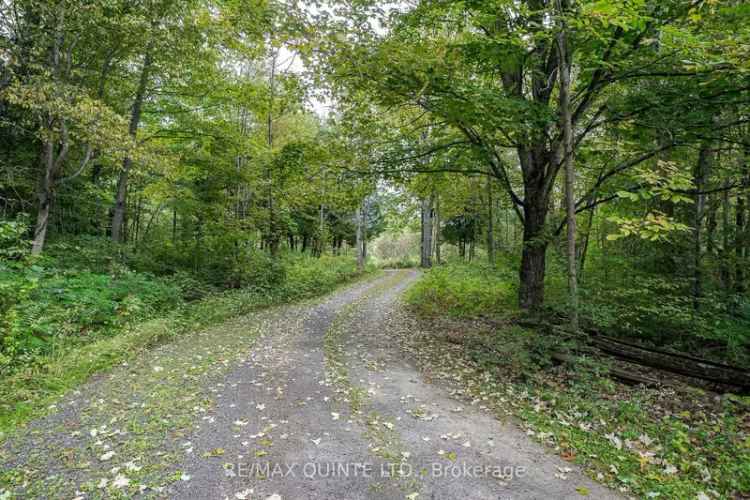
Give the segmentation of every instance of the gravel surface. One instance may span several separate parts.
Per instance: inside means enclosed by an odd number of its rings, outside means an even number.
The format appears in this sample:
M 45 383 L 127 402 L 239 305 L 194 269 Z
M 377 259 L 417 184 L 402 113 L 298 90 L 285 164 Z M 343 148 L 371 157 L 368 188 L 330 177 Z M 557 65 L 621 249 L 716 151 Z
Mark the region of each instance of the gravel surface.
M 433 383 L 410 362 L 399 346 L 407 332 L 399 296 L 419 275 L 414 271 L 389 271 L 380 276 L 344 288 L 322 299 L 268 310 L 234 320 L 161 347 L 66 396 L 52 415 L 33 423 L 0 446 L 0 476 L 10 488 L 0 498 L 122 498 L 249 499 L 547 499 L 578 498 L 587 493 L 593 498 L 619 498 L 615 494 L 581 475 L 573 466 L 544 450 L 512 424 L 498 422 L 487 409 L 463 399 L 448 384 Z

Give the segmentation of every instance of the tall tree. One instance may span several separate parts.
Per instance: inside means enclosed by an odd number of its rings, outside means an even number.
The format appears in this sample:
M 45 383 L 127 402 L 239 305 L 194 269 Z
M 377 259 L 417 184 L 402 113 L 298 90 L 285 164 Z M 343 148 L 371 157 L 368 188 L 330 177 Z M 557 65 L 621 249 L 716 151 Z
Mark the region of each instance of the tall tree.
M 578 314 L 578 291 L 576 237 L 577 226 L 576 220 L 575 178 L 572 110 L 570 101 L 571 65 L 569 61 L 571 52 L 568 46 L 568 35 L 566 22 L 562 19 L 557 36 L 557 45 L 559 65 L 558 71 L 559 79 L 559 103 L 562 134 L 562 143 L 560 147 L 565 175 L 565 198 L 567 237 L 567 262 L 570 326 L 573 332 L 577 332 L 579 327 Z M 558 12 L 561 17 L 565 15 L 565 2 L 558 0 Z

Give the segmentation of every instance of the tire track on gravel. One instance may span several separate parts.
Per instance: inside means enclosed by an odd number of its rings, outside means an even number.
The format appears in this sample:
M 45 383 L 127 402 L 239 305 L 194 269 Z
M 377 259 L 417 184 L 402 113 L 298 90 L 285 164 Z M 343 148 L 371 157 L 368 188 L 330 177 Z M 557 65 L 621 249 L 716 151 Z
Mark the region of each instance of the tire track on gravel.
M 513 424 L 498 422 L 487 409 L 469 402 L 451 397 L 452 389 L 428 383 L 397 347 L 405 325 L 413 324 L 403 317 L 407 314 L 399 302 L 400 295 L 419 275 L 412 271 L 402 282 L 365 302 L 348 316 L 341 326 L 341 330 L 349 333 L 344 340 L 342 361 L 349 379 L 350 391 L 367 395 L 359 403 L 361 415 L 369 428 L 388 427 L 387 435 L 366 433 L 383 455 L 391 459 L 401 459 L 403 476 L 400 480 L 422 499 L 565 499 L 582 498 L 580 491 L 585 488 L 594 499 L 622 498 L 617 494 L 587 478 L 570 464 L 550 454 Z

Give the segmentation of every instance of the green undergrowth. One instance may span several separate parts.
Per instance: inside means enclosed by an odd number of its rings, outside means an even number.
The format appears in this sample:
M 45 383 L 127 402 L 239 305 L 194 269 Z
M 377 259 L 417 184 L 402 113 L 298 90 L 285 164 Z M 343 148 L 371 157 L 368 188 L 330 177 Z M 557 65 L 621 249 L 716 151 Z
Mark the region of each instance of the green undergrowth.
M 424 274 L 423 278 L 408 290 L 406 301 L 427 315 L 446 314 L 455 317 L 470 317 L 483 315 L 506 316 L 516 310 L 515 306 L 516 288 L 508 273 L 501 270 L 491 268 L 486 264 L 473 264 L 456 261 L 448 265 L 435 267 Z
M 566 339 L 519 327 L 505 320 L 510 314 L 498 314 L 500 305 L 507 297 L 508 286 L 497 286 L 495 300 L 489 298 L 492 278 L 482 276 L 483 270 L 458 266 L 431 270 L 411 291 L 408 298 L 414 317 L 410 335 L 403 339 L 405 348 L 431 373 L 445 374 L 447 381 L 458 380 L 472 396 L 492 406 L 499 415 L 517 417 L 530 436 L 550 447 L 567 460 L 581 465 L 592 477 L 624 493 L 642 498 L 682 498 L 686 499 L 741 498 L 750 491 L 750 398 L 730 394 L 720 395 L 676 383 L 656 388 L 626 386 L 608 379 L 605 361 L 583 356 L 575 365 L 556 366 L 551 361 L 551 352 L 568 348 Z M 476 316 L 493 316 L 493 321 L 476 321 Z M 464 283 L 448 283 L 451 278 Z
M 169 307 L 153 308 L 149 315 L 153 317 L 142 321 L 122 319 L 103 328 L 83 332 L 73 327 L 64 335 L 58 335 L 53 348 L 39 352 L 27 358 L 27 362 L 2 376 L 0 380 L 0 433 L 7 433 L 15 427 L 42 414 L 62 394 L 87 380 L 93 375 L 132 358 L 153 346 L 185 334 L 264 307 L 322 295 L 333 290 L 336 286 L 356 278 L 358 274 L 354 260 L 346 257 L 284 257 L 284 280 L 273 286 L 252 287 L 210 294 L 201 300 L 188 303 L 180 299 L 177 291 L 173 290 L 175 297 L 168 300 Z M 76 293 L 70 280 L 61 282 L 59 296 L 66 297 Z M 131 286 L 126 296 L 130 302 L 144 298 Z M 160 298 L 165 294 L 146 285 L 147 292 Z M 102 279 L 101 289 L 111 286 L 113 282 Z M 54 307 L 65 308 L 64 299 Z M 111 306 L 105 299 L 100 299 L 107 309 Z M 86 288 L 88 294 L 94 295 L 96 290 Z M 90 314 L 80 313 L 83 318 L 90 319 Z M 56 275 L 51 280 L 64 279 Z
M 689 292 L 689 280 L 667 279 L 646 270 L 627 266 L 613 258 L 606 267 L 595 260 L 587 269 L 584 280 L 579 283 L 581 325 L 588 329 L 605 332 L 609 335 L 667 350 L 686 352 L 718 362 L 750 369 L 750 303 L 746 297 L 724 296 L 708 289 L 699 301 L 699 310 L 694 309 L 695 303 Z M 466 262 L 460 259 L 449 260 L 446 265 L 437 266 L 425 273 L 424 278 L 412 288 L 406 300 L 421 313 L 427 315 L 446 315 L 456 318 L 488 317 L 497 320 L 520 317 L 521 313 L 517 308 L 518 283 L 517 258 L 503 255 L 494 267 L 481 260 Z M 547 266 L 544 316 L 553 321 L 563 321 L 568 311 L 565 264 L 551 251 Z
M 397 259 L 388 259 L 380 260 L 376 261 L 377 266 L 382 268 L 399 269 L 404 269 L 415 268 L 419 267 L 419 262 L 417 259 L 409 258 L 399 258 Z

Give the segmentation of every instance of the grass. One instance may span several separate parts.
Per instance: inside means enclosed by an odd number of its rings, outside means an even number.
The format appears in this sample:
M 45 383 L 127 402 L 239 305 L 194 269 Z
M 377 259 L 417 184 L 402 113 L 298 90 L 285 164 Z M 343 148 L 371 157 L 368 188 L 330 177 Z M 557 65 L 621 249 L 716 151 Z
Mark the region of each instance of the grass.
M 605 366 L 601 360 L 585 358 L 575 366 L 552 366 L 549 351 L 561 348 L 562 340 L 539 332 L 510 325 L 515 310 L 502 308 L 511 298 L 513 286 L 506 283 L 503 272 L 491 273 L 484 267 L 460 264 L 432 270 L 411 290 L 408 299 L 419 320 L 412 330 L 418 332 L 404 339 L 405 346 L 430 373 L 442 373 L 461 382 L 473 396 L 487 402 L 499 416 L 512 416 L 519 419 L 529 435 L 555 450 L 565 459 L 583 466 L 592 477 L 622 492 L 645 498 L 743 498 L 750 490 L 750 398 L 731 395 L 722 396 L 684 385 L 674 384 L 653 389 L 623 386 L 605 377 Z M 485 322 L 467 321 L 478 316 L 493 316 L 492 328 Z
M 288 258 L 285 264 L 285 280 L 277 286 L 268 288 L 248 288 L 211 295 L 204 299 L 193 303 L 181 303 L 163 316 L 146 321 L 124 324 L 116 333 L 90 338 L 88 343 L 72 338 L 70 343 L 37 358 L 31 363 L 16 370 L 0 379 L 0 439 L 20 425 L 51 410 L 61 395 L 89 379 L 92 375 L 104 372 L 112 367 L 132 359 L 155 345 L 169 341 L 186 334 L 265 307 L 322 295 L 331 291 L 340 284 L 350 281 L 358 276 L 354 259 L 339 257 L 316 258 Z

